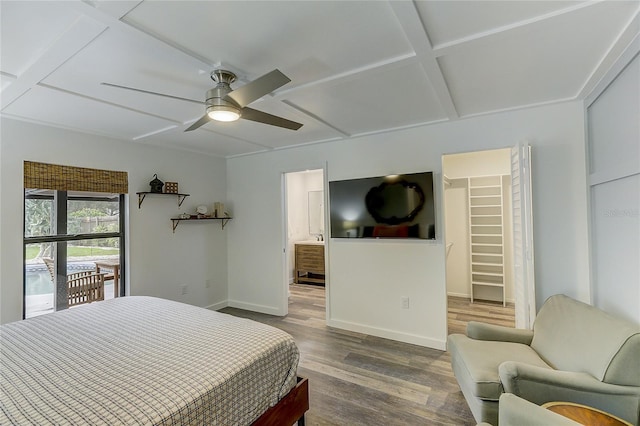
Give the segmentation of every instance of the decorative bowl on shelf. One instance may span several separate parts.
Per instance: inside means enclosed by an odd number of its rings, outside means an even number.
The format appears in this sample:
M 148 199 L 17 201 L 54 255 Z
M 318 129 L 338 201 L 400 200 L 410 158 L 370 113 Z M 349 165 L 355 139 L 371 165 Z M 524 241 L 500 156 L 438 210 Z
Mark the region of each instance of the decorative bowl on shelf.
M 196 209 L 197 214 L 200 215 L 205 215 L 208 213 L 208 209 L 206 205 L 199 205 Z

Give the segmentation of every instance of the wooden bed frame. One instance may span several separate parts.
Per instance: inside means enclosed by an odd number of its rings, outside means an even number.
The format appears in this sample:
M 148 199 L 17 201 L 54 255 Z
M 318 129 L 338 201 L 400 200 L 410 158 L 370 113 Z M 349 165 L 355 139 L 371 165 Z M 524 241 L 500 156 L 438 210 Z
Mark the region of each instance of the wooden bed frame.
M 308 378 L 297 377 L 297 385 L 275 405 L 262 414 L 251 426 L 273 426 L 292 425 L 297 422 L 299 426 L 304 426 L 305 422 L 304 415 L 309 408 L 308 382 Z

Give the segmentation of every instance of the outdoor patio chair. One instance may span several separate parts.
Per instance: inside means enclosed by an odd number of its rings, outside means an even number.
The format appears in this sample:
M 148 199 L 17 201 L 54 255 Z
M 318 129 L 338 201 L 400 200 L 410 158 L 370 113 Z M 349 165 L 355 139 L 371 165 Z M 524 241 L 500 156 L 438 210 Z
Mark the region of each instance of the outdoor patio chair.
M 104 288 L 105 274 L 89 270 L 68 274 L 67 279 L 68 307 L 70 307 L 95 301 L 104 300 Z M 53 258 L 42 258 L 52 278 L 55 284 L 55 268 Z
M 67 276 L 68 302 L 68 306 L 70 307 L 91 302 L 104 300 L 104 274 L 91 271 L 81 271 L 83 272 L 72 273 Z

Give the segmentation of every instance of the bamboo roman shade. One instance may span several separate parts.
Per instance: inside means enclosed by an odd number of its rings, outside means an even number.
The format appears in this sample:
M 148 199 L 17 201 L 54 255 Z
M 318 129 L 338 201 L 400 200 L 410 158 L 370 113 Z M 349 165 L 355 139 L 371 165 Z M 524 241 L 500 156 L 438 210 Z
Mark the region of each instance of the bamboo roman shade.
M 128 193 L 128 172 L 94 169 L 24 161 L 24 188 L 28 188 L 47 189 L 65 191 L 80 191 L 93 192 L 116 193 L 121 194 Z

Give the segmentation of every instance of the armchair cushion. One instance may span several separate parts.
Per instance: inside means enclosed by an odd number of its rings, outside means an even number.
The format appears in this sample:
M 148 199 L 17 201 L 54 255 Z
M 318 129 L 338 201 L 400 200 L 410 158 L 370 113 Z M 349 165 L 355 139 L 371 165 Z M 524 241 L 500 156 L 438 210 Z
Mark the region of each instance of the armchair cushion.
M 502 393 L 503 388 L 499 375 L 499 367 L 503 362 L 516 359 L 520 362 L 537 366 L 541 368 L 550 368 L 529 346 L 521 344 L 508 342 L 486 341 L 471 339 L 466 336 L 457 334 L 449 336 L 449 345 L 455 374 L 458 381 L 464 382 L 464 387 L 468 388 L 474 396 L 486 400 L 497 401 Z

